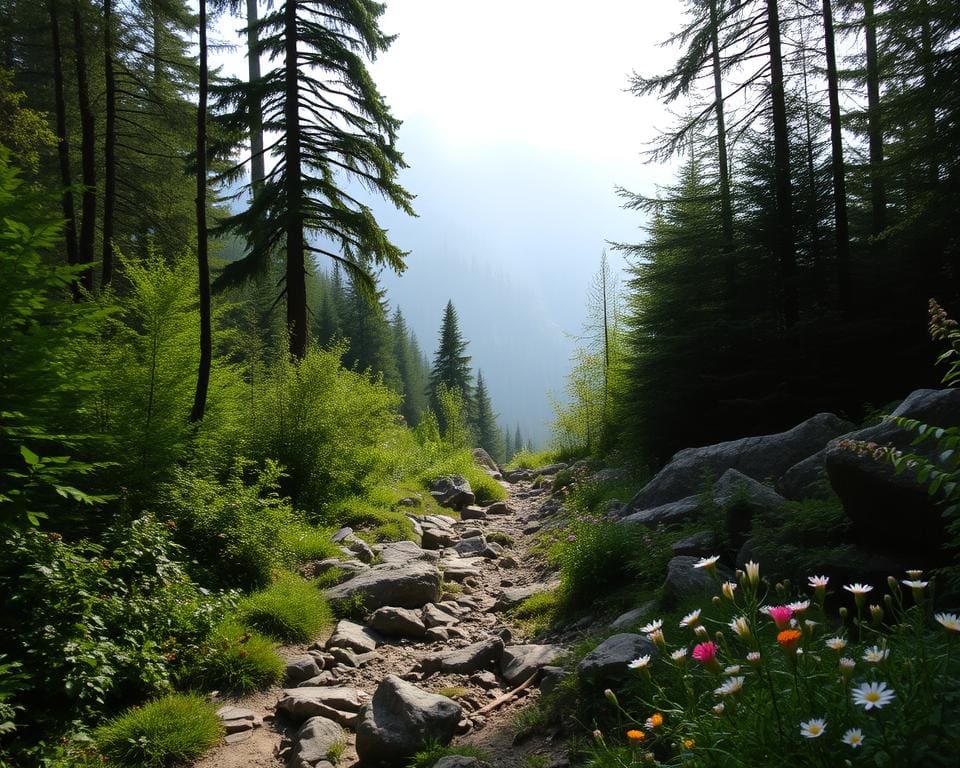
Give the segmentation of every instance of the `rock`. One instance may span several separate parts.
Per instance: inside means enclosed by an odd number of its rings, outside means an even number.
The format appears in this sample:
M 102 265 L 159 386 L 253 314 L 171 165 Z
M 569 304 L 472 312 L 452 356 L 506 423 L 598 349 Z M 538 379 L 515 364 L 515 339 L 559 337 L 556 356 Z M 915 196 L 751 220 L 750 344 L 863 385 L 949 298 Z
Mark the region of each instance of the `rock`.
M 295 659 L 287 663 L 285 670 L 285 680 L 288 686 L 297 686 L 302 682 L 312 678 L 320 674 L 321 669 L 314 657 L 307 655 Z
M 439 553 L 434 551 L 422 548 L 412 541 L 398 541 L 375 545 L 374 550 L 379 556 L 382 563 L 406 563 L 411 561 L 420 560 L 428 562 L 436 562 L 439 558 Z
M 433 765 L 432 768 L 478 768 L 482 765 L 479 759 L 475 757 L 462 755 L 449 755 L 442 758 Z
M 450 636 L 448 629 L 445 627 L 438 626 L 427 629 L 424 639 L 429 642 L 445 642 L 449 640 Z
M 669 561 L 667 576 L 663 588 L 664 602 L 673 605 L 677 605 L 691 598 L 708 598 L 719 593 L 719 585 L 706 569 L 698 569 L 693 567 L 699 558 L 687 556 L 676 556 Z M 718 565 L 718 570 L 724 577 L 732 578 L 732 574 Z
M 339 681 L 339 676 L 333 672 L 328 670 L 324 670 L 318 675 L 300 683 L 299 683 L 297 687 L 318 687 L 332 685 Z
M 567 469 L 569 465 L 565 463 L 556 463 L 537 468 L 534 471 L 535 476 L 552 476 L 563 470 Z
M 481 552 L 481 556 L 487 559 L 498 559 L 504 550 L 503 546 L 496 542 L 488 542 L 485 547 Z
M 359 668 L 363 663 L 361 655 L 349 648 L 343 647 L 333 647 L 332 654 L 336 662 L 350 668 Z
M 290 768 L 317 768 L 318 764 L 328 760 L 336 745 L 345 743 L 345 733 L 339 724 L 327 718 L 316 716 L 305 721 L 295 734 L 292 748 L 287 759 L 287 763 Z
M 542 522 L 534 521 L 527 524 L 523 529 L 523 534 L 529 535 L 538 532 L 542 527 Z
M 435 627 L 452 625 L 458 623 L 459 619 L 455 616 L 451 615 L 432 603 L 425 606 L 422 612 L 422 619 L 425 626 L 430 628 Z
M 717 476 L 732 468 L 756 480 L 777 479 L 795 464 L 822 449 L 830 440 L 847 431 L 850 427 L 835 415 L 828 413 L 820 413 L 787 431 L 770 435 L 751 437 L 703 447 L 685 449 L 674 455 L 669 462 L 627 505 L 627 513 L 661 506 L 696 494 L 702 483 L 703 472 L 708 471 Z
M 408 508 L 419 508 L 422 504 L 421 499 L 414 497 L 406 497 L 397 501 L 394 506 Z
M 444 578 L 448 581 L 462 582 L 469 577 L 479 577 L 481 574 L 479 564 L 483 559 L 458 559 L 454 558 L 441 561 L 440 566 L 443 571 Z
M 372 629 L 384 635 L 394 637 L 403 637 L 422 638 L 425 634 L 427 628 L 423 622 L 419 613 L 409 609 L 389 606 L 381 608 L 375 611 L 370 618 L 369 624 Z
M 642 524 L 651 526 L 662 525 L 680 525 L 698 517 L 702 515 L 700 496 L 691 496 L 648 509 L 631 512 L 621 519 L 622 524 Z M 628 505 L 623 508 L 622 512 L 628 512 L 632 508 Z
M 657 605 L 655 601 L 648 601 L 633 609 L 622 614 L 609 624 L 609 629 L 620 630 L 629 629 L 652 614 L 656 609 Z
M 227 720 L 223 722 L 224 728 L 226 734 L 238 733 L 248 731 L 252 731 L 254 727 L 254 722 L 251 720 Z
M 488 474 L 496 479 L 502 477 L 500 469 L 497 464 L 485 449 L 481 448 L 474 448 L 472 452 L 474 462 L 482 468 L 486 470 Z
M 227 745 L 231 745 L 245 741 L 251 737 L 252 733 L 252 729 L 228 734 L 224 737 L 224 741 Z
M 540 668 L 552 664 L 565 653 L 565 649 L 559 645 L 536 644 L 530 644 L 505 647 L 500 661 L 501 675 L 510 686 L 515 686 L 525 681 Z
M 499 567 L 507 569 L 512 569 L 517 568 L 519 564 L 516 558 L 511 555 L 506 555 L 508 556 L 500 557 L 498 563 Z
M 452 546 L 456 542 L 457 538 L 453 531 L 437 527 L 424 527 L 421 542 L 424 549 L 431 550 L 437 550 Z
M 755 517 L 768 518 L 778 513 L 787 501 L 770 488 L 734 469 L 729 469 L 720 478 L 714 486 L 714 503 L 723 512 L 725 529 L 727 533 L 742 540 L 750 531 L 752 521 Z
M 384 606 L 392 606 L 408 608 L 418 608 L 439 598 L 441 577 L 436 567 L 423 561 L 414 561 L 403 564 L 391 563 L 375 566 L 343 583 L 325 591 L 327 598 L 332 601 L 361 598 L 365 608 L 371 611 Z
M 347 620 L 340 620 L 336 626 L 335 631 L 326 643 L 326 649 L 338 648 L 348 648 L 360 653 L 364 653 L 375 650 L 380 640 L 376 634 L 366 626 Z
M 257 718 L 256 713 L 252 710 L 231 705 L 224 705 L 217 710 L 217 714 L 223 722 L 234 720 L 247 720 L 252 722 Z
M 445 673 L 468 674 L 483 669 L 491 669 L 496 666 L 504 650 L 504 644 L 501 638 L 494 636 L 459 649 L 445 654 L 439 659 L 439 670 Z
M 369 705 L 363 709 L 357 725 L 356 746 L 358 755 L 365 766 L 389 768 L 402 766 L 425 742 L 434 741 L 445 745 L 451 740 L 461 716 L 461 707 L 451 699 L 424 691 L 394 675 L 388 675 L 378 686 Z
M 515 483 L 524 480 L 529 480 L 533 475 L 532 471 L 525 469 L 517 469 L 515 470 L 508 470 L 503 472 L 503 479 L 510 483 Z
M 801 461 L 789 468 L 776 484 L 776 490 L 785 498 L 791 500 L 801 500 L 811 498 L 825 499 L 833 495 L 825 465 L 826 450 L 824 449 Z
M 358 559 L 367 564 L 371 563 L 374 558 L 374 552 L 366 542 L 358 538 L 350 540 L 347 544 L 347 548 L 356 555 Z
M 487 543 L 485 537 L 481 535 L 462 539 L 453 546 L 453 549 L 462 556 L 469 556 L 479 554 L 487 547 Z
M 484 529 L 474 526 L 470 527 L 462 527 L 459 533 L 461 539 L 465 539 L 484 535 Z M 466 523 L 460 523 L 459 526 L 464 526 Z
M 461 519 L 465 521 L 486 520 L 487 518 L 487 513 L 484 508 L 477 506 L 469 506 L 461 511 Z
M 943 497 L 931 497 L 909 469 L 896 476 L 888 460 L 874 458 L 871 451 L 851 449 L 850 441 L 871 443 L 933 458 L 937 453 L 936 441 L 929 439 L 917 446 L 911 445 L 917 434 L 889 422 L 847 434 L 826 446 L 825 464 L 831 485 L 853 524 L 853 533 L 858 542 L 937 555 L 944 536 L 944 523 L 939 506 Z M 960 389 L 920 390 L 911 393 L 891 415 L 918 420 L 929 425 L 948 427 L 960 424 Z
M 458 475 L 439 477 L 431 486 L 431 494 L 438 504 L 445 507 L 460 510 L 475 503 L 476 498 L 466 478 Z
M 343 560 L 336 558 L 329 558 L 324 560 L 306 562 L 299 570 L 300 575 L 308 579 L 317 578 L 326 574 L 335 569 L 343 573 L 340 580 L 341 583 L 357 574 L 368 570 L 369 566 L 356 560 Z
M 553 691 L 564 680 L 572 674 L 563 667 L 549 665 L 542 667 L 540 685 L 540 689 L 543 694 L 547 695 Z
M 514 514 L 514 510 L 505 502 L 501 501 L 492 504 L 486 508 L 486 515 L 509 515 Z
M 351 725 L 356 715 L 363 706 L 367 697 L 366 693 L 358 689 L 346 687 L 299 687 L 285 690 L 276 705 L 277 711 L 283 713 L 295 724 L 300 724 L 312 717 L 319 716 L 330 718 L 345 726 Z
M 706 557 L 715 554 L 719 543 L 715 532 L 710 530 L 703 530 L 695 533 L 685 538 L 675 542 L 671 545 L 671 549 L 674 556 Z
M 335 532 L 331 537 L 331 541 L 334 543 L 340 543 L 345 541 L 352 537 L 354 533 L 352 527 L 344 527 Z
M 612 635 L 581 660 L 577 667 L 577 673 L 583 678 L 593 683 L 600 683 L 625 678 L 630 671 L 628 667 L 629 662 L 643 655 L 657 656 L 657 647 L 644 635 L 625 633 Z
M 534 595 L 549 591 L 557 587 L 558 583 L 535 583 L 529 585 L 518 587 L 511 587 L 503 590 L 492 609 L 496 611 L 508 610 Z
M 495 689 L 500 687 L 499 681 L 496 675 L 490 671 L 482 671 L 474 674 L 470 677 L 470 683 L 487 690 Z

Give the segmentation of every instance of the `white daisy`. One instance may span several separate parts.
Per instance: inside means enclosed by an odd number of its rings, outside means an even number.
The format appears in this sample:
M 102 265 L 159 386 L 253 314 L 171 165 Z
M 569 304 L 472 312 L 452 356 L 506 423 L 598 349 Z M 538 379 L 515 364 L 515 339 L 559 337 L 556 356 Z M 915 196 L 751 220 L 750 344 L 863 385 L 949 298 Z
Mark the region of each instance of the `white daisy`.
M 696 609 L 684 617 L 680 622 L 679 626 L 682 627 L 694 626 L 700 621 L 701 609 Z
M 735 695 L 741 691 L 746 677 L 740 676 L 729 677 L 720 687 L 714 690 L 715 694 L 723 696 Z
M 862 658 L 866 661 L 872 663 L 880 663 L 886 660 L 889 655 L 889 649 L 878 647 L 880 646 L 872 646 L 864 651 Z
M 842 742 L 854 748 L 860 747 L 863 743 L 864 737 L 861 729 L 857 728 L 852 728 L 845 732 L 842 738 Z
M 633 660 L 628 663 L 628 668 L 633 669 L 641 669 L 646 668 L 649 664 L 651 660 L 651 655 L 645 655 L 637 658 Z
M 719 554 L 706 558 L 701 558 L 698 562 L 693 565 L 693 567 L 698 569 L 705 568 L 709 570 L 713 569 L 720 558 Z
M 816 589 L 819 588 L 824 588 L 828 585 L 829 581 L 829 577 L 825 576 L 817 576 L 816 575 L 808 577 L 808 582 L 809 586 Z
M 675 662 L 680 663 L 684 661 L 687 655 L 687 648 L 681 648 L 674 651 L 670 653 L 671 659 Z
M 801 722 L 801 735 L 807 738 L 817 738 L 825 732 L 826 728 L 826 723 L 824 719 L 816 718 L 805 722 Z
M 832 637 L 825 640 L 825 643 L 830 649 L 838 652 L 846 648 L 847 642 L 844 638 L 838 637 Z
M 663 623 L 662 619 L 657 619 L 647 624 L 642 627 L 640 631 L 646 634 L 648 634 L 662 627 Z
M 873 586 L 857 583 L 848 585 L 844 585 L 843 589 L 850 592 L 856 596 L 863 596 L 873 590 Z
M 895 698 L 895 694 L 892 689 L 888 689 L 885 682 L 878 683 L 875 682 L 871 683 L 863 683 L 852 691 L 853 702 L 867 710 L 874 708 L 881 708 L 889 703 Z
M 936 621 L 949 631 L 956 632 L 960 632 L 960 616 L 952 613 L 939 613 L 934 616 Z

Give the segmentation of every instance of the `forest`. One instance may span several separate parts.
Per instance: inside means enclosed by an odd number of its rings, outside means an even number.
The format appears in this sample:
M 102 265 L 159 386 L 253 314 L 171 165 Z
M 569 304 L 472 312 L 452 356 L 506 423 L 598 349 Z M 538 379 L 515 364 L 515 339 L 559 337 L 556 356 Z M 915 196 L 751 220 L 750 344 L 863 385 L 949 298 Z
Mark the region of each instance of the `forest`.
M 555 395 L 552 444 L 537 447 L 519 424 L 503 423 L 450 296 L 433 339 L 419 339 L 381 285 L 383 269 L 401 273 L 415 257 L 377 219 L 382 205 L 415 217 L 416 191 L 403 187 L 402 128 L 370 70 L 395 40 L 380 24 L 387 6 L 375 0 L 281 0 L 271 4 L 168 0 L 0 0 L 0 592 L 0 766 L 184 766 L 221 741 L 222 727 L 206 699 L 273 689 L 290 676 L 289 653 L 364 609 L 363 600 L 334 602 L 323 592 L 349 580 L 355 557 L 397 540 L 427 543 L 431 516 L 466 514 L 441 508 L 436 482 L 463 478 L 486 515 L 505 499 L 524 507 L 539 492 L 574 516 L 545 533 L 531 516 L 498 537 L 500 549 L 533 535 L 529 558 L 559 568 L 559 587 L 526 596 L 512 617 L 536 644 L 597 613 L 631 607 L 668 565 L 668 530 L 624 533 L 611 510 L 641 489 L 680 449 L 784 431 L 823 411 L 868 427 L 914 390 L 958 380 L 960 297 L 960 5 L 948 0 L 687 0 L 668 45 L 677 57 L 666 71 L 645 71 L 643 50 L 624 79 L 632 95 L 669 105 L 674 124 L 639 150 L 650 163 L 672 163 L 673 183 L 651 191 L 617 190 L 643 237 L 606 246 L 627 265 L 621 280 L 606 251 L 585 297 L 587 317 L 563 392 Z M 601 733 L 612 716 L 592 709 L 580 687 L 583 721 L 570 743 L 574 765 L 634 765 L 661 723 L 644 717 L 608 745 Z M 889 449 L 898 472 L 917 470 L 948 522 L 938 536 L 957 545 L 958 423 L 942 423 L 934 459 Z M 679 728 L 641 758 L 662 765 L 760 765 L 774 742 L 735 741 L 740 759 L 693 754 L 693 744 L 716 737 L 710 726 L 693 738 Z M 780 569 L 810 565 L 841 525 L 833 499 L 798 508 L 795 524 L 812 550 L 781 559 Z M 228 14 L 241 29 L 246 78 L 230 78 L 211 65 L 215 22 Z M 926 581 L 910 576 L 914 614 L 898 601 L 908 628 L 955 604 L 925 603 Z M 723 584 L 760 607 L 759 576 L 744 569 Z M 939 766 L 960 737 L 930 715 L 945 743 L 916 755 Z M 931 557 L 957 600 L 955 550 Z M 943 683 L 957 679 L 946 646 L 930 640 Z M 779 642 L 796 681 L 797 620 Z M 903 734 L 890 727 L 884 753 L 863 751 L 887 766 Z M 775 530 L 757 545 L 767 554 L 790 543 Z M 818 738 L 824 725 L 808 713 L 800 741 Z M 856 642 L 864 642 L 863 588 L 856 597 Z M 797 572 L 766 585 L 785 601 Z M 720 540 L 733 561 L 742 542 L 724 527 Z M 690 495 L 711 496 L 713 478 L 699 478 Z M 935 618 L 948 633 L 960 632 L 955 613 Z M 796 764 L 837 765 L 820 752 Z M 735 695 L 745 679 L 733 672 L 724 685 Z M 444 595 L 465 597 L 450 576 Z M 612 689 L 617 719 L 626 713 Z

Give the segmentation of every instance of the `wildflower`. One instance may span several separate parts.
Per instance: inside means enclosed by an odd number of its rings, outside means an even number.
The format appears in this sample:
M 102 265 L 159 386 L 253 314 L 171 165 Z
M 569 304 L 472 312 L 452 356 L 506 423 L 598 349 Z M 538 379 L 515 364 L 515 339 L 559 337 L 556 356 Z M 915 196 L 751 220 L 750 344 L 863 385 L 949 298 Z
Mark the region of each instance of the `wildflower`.
M 855 667 L 856 661 L 848 657 L 843 657 L 838 661 L 842 679 L 846 682 L 848 681 Z
M 732 620 L 729 624 L 730 628 L 736 633 L 738 637 L 744 640 L 748 639 L 751 633 L 747 619 L 743 615 Z
M 871 620 L 874 625 L 878 625 L 882 623 L 884 616 L 884 611 L 878 604 L 870 604 L 869 609 L 871 616 Z
M 700 621 L 701 609 L 696 609 L 684 617 L 680 622 L 679 626 L 682 627 L 694 626 Z
M 633 660 L 628 663 L 628 667 L 631 669 L 644 669 L 648 666 L 651 659 L 651 655 L 645 655 L 637 658 Z
M 802 636 L 802 632 L 795 629 L 785 629 L 778 633 L 777 638 L 777 642 L 785 651 L 790 652 L 795 651 L 798 642 Z
M 852 593 L 854 596 L 858 606 L 861 605 L 866 594 L 873 590 L 873 586 L 857 583 L 848 585 L 844 585 L 843 589 Z
M 847 642 L 844 638 L 838 637 L 830 637 L 823 642 L 832 650 L 840 652 L 847 646 Z
M 725 706 L 723 702 L 719 702 L 719 703 L 713 706 L 712 710 L 717 716 L 722 715 L 725 709 Z
M 575 534 L 572 534 L 568 535 L 567 540 L 569 542 L 574 542 L 578 539 L 577 538 Z
M 928 586 L 929 582 L 916 579 L 908 579 L 906 580 L 901 580 L 901 583 L 909 587 L 914 590 L 922 590 Z
M 662 619 L 657 619 L 643 626 L 640 631 L 646 634 L 651 633 L 661 628 L 662 628 L 663 623 Z
M 734 593 L 737 587 L 737 584 L 733 582 L 728 581 L 721 584 L 721 590 L 724 597 L 729 600 L 734 600 Z
M 604 695 L 609 702 L 615 706 L 619 706 L 618 700 L 615 694 L 610 688 L 604 690 Z
M 716 564 L 720 558 L 718 554 L 707 558 L 702 558 L 692 566 L 695 568 L 700 569 L 702 568 L 712 572 L 715 568 Z
M 854 748 L 860 747 L 862 744 L 864 739 L 861 728 L 852 728 L 845 732 L 842 738 L 842 742 Z
M 681 648 L 674 651 L 670 654 L 672 660 L 678 664 L 684 662 L 687 654 L 687 648 Z
M 953 632 L 960 632 L 960 615 L 949 613 L 940 613 L 935 615 L 935 620 L 943 626 L 946 630 Z
M 871 663 L 880 663 L 886 660 L 889 655 L 889 650 L 878 646 L 873 646 L 865 651 L 863 655 L 864 660 Z
M 651 730 L 662 725 L 663 723 L 663 715 L 660 713 L 655 713 L 646 719 L 645 726 L 648 730 Z
M 751 560 L 745 564 L 746 574 L 748 582 L 753 586 L 756 586 L 759 582 L 759 564 Z
M 709 636 L 709 632 L 705 626 L 701 624 L 699 624 L 694 627 L 694 633 L 699 637 L 705 638 Z
M 741 691 L 746 677 L 740 676 L 735 676 L 729 678 L 719 687 L 714 692 L 715 694 L 723 696 L 735 695 Z
M 690 655 L 696 660 L 708 666 L 716 666 L 716 660 L 717 646 L 713 641 L 708 641 L 697 644 Z
M 648 634 L 648 639 L 660 648 L 664 648 L 666 644 L 662 629 L 658 628 Z
M 826 588 L 829 582 L 829 577 L 825 576 L 817 576 L 816 575 L 808 577 L 808 585 L 816 590 L 821 590 Z
M 795 614 L 803 613 L 805 611 L 810 607 L 810 600 L 800 600 L 788 604 L 787 607 Z
M 878 683 L 875 682 L 871 683 L 863 683 L 852 691 L 853 702 L 859 706 L 863 706 L 865 710 L 869 710 L 873 708 L 881 708 L 890 703 L 896 695 L 892 689 L 888 689 L 885 682 Z
M 804 626 L 809 636 L 812 637 L 816 628 L 820 623 L 809 619 L 804 621 Z
M 647 735 L 643 731 L 636 729 L 631 729 L 626 732 L 626 735 L 631 745 L 634 746 L 638 745 L 644 741 Z
M 801 735 L 810 739 L 819 737 L 826 731 L 826 723 L 824 719 L 816 718 L 805 722 L 801 722 Z
M 778 629 L 783 630 L 789 626 L 793 613 L 792 609 L 788 606 L 774 606 L 767 609 L 767 613 L 775 623 Z
M 906 571 L 907 576 L 912 580 L 918 580 L 922 578 L 923 572 L 922 570 L 911 569 Z
M 684 748 L 690 750 L 688 749 L 693 749 L 695 745 L 695 741 L 692 739 L 685 739 L 682 743 Z
M 761 660 L 761 654 L 756 651 L 752 651 L 747 654 L 747 661 L 751 664 L 756 666 L 760 664 Z
M 604 738 L 602 733 L 599 729 L 595 729 L 592 733 L 593 738 L 597 743 L 602 744 L 604 743 Z
M 737 675 L 740 673 L 741 669 L 740 665 L 731 665 L 724 668 L 724 674 L 731 675 Z

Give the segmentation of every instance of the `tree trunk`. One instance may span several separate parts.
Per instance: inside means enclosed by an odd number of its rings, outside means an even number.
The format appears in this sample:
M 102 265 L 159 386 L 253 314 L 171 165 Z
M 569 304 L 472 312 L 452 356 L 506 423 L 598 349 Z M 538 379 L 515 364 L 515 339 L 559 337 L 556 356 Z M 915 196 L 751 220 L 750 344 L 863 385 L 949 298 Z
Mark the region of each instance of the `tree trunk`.
M 788 133 L 780 36 L 780 25 L 777 0 L 766 0 L 771 78 L 771 98 L 774 138 L 774 166 L 777 219 L 774 228 L 774 250 L 779 265 L 783 316 L 786 327 L 792 327 L 797 321 L 799 314 L 792 208 L 792 196 Z
M 287 304 L 287 331 L 289 338 L 289 350 L 292 357 L 302 359 L 306 355 L 308 340 L 306 286 L 306 253 L 302 207 L 303 197 L 301 166 L 298 66 L 297 48 L 298 38 L 296 3 L 287 1 L 284 10 L 285 36 L 285 116 L 286 128 L 285 163 L 287 207 L 286 216 L 286 245 L 287 251 L 285 285 Z
M 211 304 L 210 277 L 208 255 L 208 239 L 206 217 L 207 163 L 206 131 L 208 90 L 207 25 L 206 0 L 199 0 L 199 84 L 196 137 L 196 189 L 197 251 L 199 290 L 200 339 L 200 357 L 194 401 L 189 420 L 195 423 L 203 419 L 209 383 L 212 355 Z
M 250 107 L 251 182 L 254 196 L 256 196 L 265 176 L 262 115 L 260 100 L 256 98 L 250 98 Z M 259 55 L 257 51 L 258 41 L 258 33 L 256 27 L 258 20 L 258 11 L 257 0 L 246 0 L 247 22 L 248 74 L 248 80 L 251 84 L 257 82 L 261 76 Z
M 65 223 L 64 235 L 68 262 L 72 266 L 80 263 L 77 241 L 77 230 L 72 187 L 72 176 L 67 128 L 62 49 L 60 34 L 57 0 L 48 0 L 48 12 L 50 20 L 54 83 L 56 133 L 58 141 L 58 157 L 61 182 L 63 189 L 61 201 Z M 75 299 L 78 297 L 78 287 L 75 283 L 72 287 Z
M 75 60 L 77 76 L 77 88 L 81 128 L 81 163 L 83 188 L 82 199 L 82 215 L 79 244 L 79 258 L 81 263 L 89 265 L 93 263 L 96 226 L 96 150 L 95 119 L 91 108 L 87 75 L 86 45 L 84 24 L 79 0 L 74 0 L 73 9 Z M 92 266 L 83 272 L 81 282 L 88 291 L 93 289 L 93 275 Z
M 827 83 L 828 87 L 831 146 L 831 161 L 835 226 L 836 267 L 837 277 L 838 305 L 841 313 L 846 319 L 852 315 L 852 290 L 849 249 L 849 231 L 845 179 L 845 166 L 844 162 L 839 99 L 838 76 L 836 60 L 834 30 L 831 0 L 822 0 Z
M 101 286 L 109 285 L 112 279 L 114 261 L 113 242 L 116 191 L 116 85 L 113 64 L 113 0 L 104 0 L 104 57 L 105 91 L 104 183 L 104 196 L 102 234 L 102 261 Z
M 876 256 L 883 250 L 878 238 L 886 228 L 886 197 L 883 173 L 883 138 L 880 114 L 879 65 L 878 57 L 876 23 L 874 8 L 874 0 L 864 0 L 866 49 L 868 140 L 869 145 L 871 196 L 874 241 L 872 250 Z
M 716 120 L 722 236 L 725 279 L 727 298 L 733 311 L 736 307 L 736 259 L 733 240 L 733 220 L 729 173 L 723 92 L 718 28 L 719 24 L 718 0 L 710 0 L 710 11 L 712 62 Z

